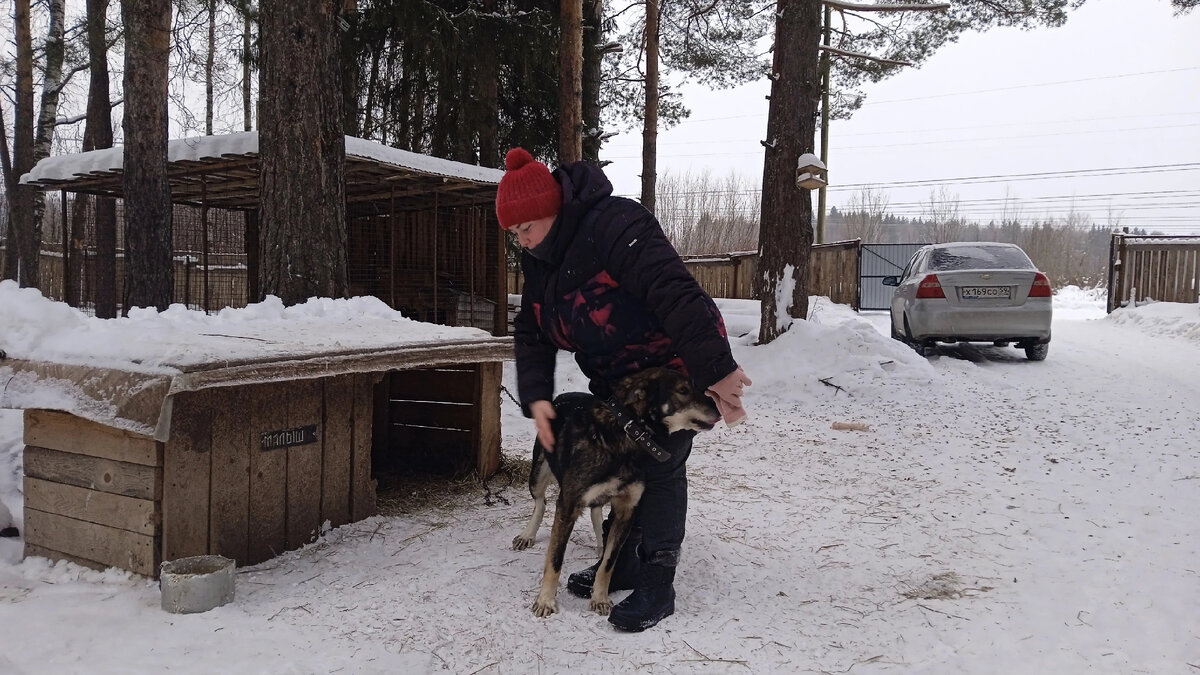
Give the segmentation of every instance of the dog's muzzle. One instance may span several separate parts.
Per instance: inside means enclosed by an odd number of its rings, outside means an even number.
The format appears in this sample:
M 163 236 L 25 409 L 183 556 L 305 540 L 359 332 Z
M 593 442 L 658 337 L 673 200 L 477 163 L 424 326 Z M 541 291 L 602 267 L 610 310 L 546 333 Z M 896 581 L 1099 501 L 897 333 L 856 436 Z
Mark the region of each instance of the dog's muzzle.
M 627 412 L 622 405 L 611 397 L 605 401 L 605 405 L 609 408 L 628 437 L 660 463 L 668 461 L 671 457 L 669 453 L 654 441 L 650 432 Z

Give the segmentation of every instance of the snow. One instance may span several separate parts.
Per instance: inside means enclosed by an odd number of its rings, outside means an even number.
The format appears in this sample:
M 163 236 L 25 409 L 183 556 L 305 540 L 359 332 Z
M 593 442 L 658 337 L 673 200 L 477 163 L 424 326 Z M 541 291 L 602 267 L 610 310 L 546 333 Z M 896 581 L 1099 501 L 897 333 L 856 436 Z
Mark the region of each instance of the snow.
M 675 615 L 643 634 L 620 634 L 562 588 L 557 615 L 537 620 L 529 609 L 539 583 L 550 518 L 529 551 L 509 549 L 533 507 L 525 487 L 504 473 L 449 500 L 333 529 L 309 546 L 239 572 L 234 602 L 200 615 L 174 615 L 161 611 L 155 582 L 114 569 L 100 572 L 34 557 L 21 561 L 21 540 L 0 538 L 0 673 L 419 673 L 610 672 L 691 673 L 1195 673 L 1200 666 L 1200 548 L 1195 514 L 1200 513 L 1200 418 L 1200 305 L 1155 303 L 1104 314 L 1104 292 L 1066 288 L 1055 296 L 1054 340 L 1047 361 L 1034 364 L 1012 347 L 957 346 L 926 359 L 887 337 L 887 317 L 811 298 L 811 315 L 770 345 L 754 346 L 759 319 L 756 302 L 719 300 L 739 360 L 756 384 L 747 390 L 748 423 L 700 435 L 689 464 L 690 506 Z M 76 327 L 68 333 L 0 318 L 0 345 L 23 353 L 88 351 L 112 357 L 135 346 L 100 345 L 115 337 L 57 305 L 45 307 L 48 323 Z M 232 333 L 255 321 L 172 311 L 129 318 L 183 355 L 189 351 L 188 322 L 203 322 L 207 333 Z M 0 500 L 22 528 L 20 413 L 0 409 Z M 527 457 L 533 425 L 503 396 L 503 452 L 511 459 Z M 584 519 L 566 552 L 568 573 L 592 562 L 592 534 Z M 358 301 L 335 301 L 324 312 L 331 333 L 355 331 L 342 323 Z M 562 390 L 583 388 L 583 378 L 564 355 L 557 384 Z M 280 311 L 263 320 L 279 328 L 297 318 Z M 867 431 L 836 431 L 833 423 L 865 423 Z
M 8 361 L 0 361 L 0 408 L 49 408 L 71 412 L 91 420 L 166 439 L 169 428 L 169 408 L 163 405 L 169 393 L 197 388 L 187 373 L 261 361 L 260 378 L 268 369 L 287 370 L 287 363 L 323 359 L 328 369 L 336 357 L 339 368 L 353 370 L 355 354 L 369 357 L 385 352 L 426 351 L 435 346 L 502 342 L 481 329 L 435 325 L 407 319 L 377 298 L 367 296 L 344 300 L 317 298 L 286 308 L 277 296 L 243 308 L 226 308 L 211 316 L 177 304 L 160 313 L 152 309 L 133 308 L 125 318 L 101 321 L 67 305 L 46 300 L 36 289 L 20 289 L 13 280 L 0 281 L 0 348 L 7 352 Z M 63 365 L 93 368 L 92 374 L 84 381 L 65 378 Z
M 394 148 L 369 140 L 346 136 L 346 156 L 371 159 L 424 173 L 496 184 L 503 175 L 503 171 L 428 156 Z M 58 181 L 69 180 L 79 175 L 117 170 L 123 168 L 123 148 L 119 146 L 108 149 L 48 157 L 38 162 L 30 172 L 21 177 L 22 184 L 50 180 Z M 258 131 L 251 131 L 221 135 L 175 139 L 168 142 L 168 162 L 189 161 L 256 154 L 258 150 Z
M 176 303 L 163 312 L 135 307 L 126 318 L 99 320 L 67 305 L 46 300 L 36 289 L 20 289 L 14 281 L 0 281 L 0 345 L 10 358 L 81 364 L 111 368 L 170 372 L 215 362 L 232 362 L 266 357 L 289 358 L 324 351 L 368 350 L 434 341 L 486 339 L 489 334 L 479 329 L 436 325 L 407 319 L 377 298 L 366 296 L 343 300 L 313 298 L 302 304 L 286 306 L 275 296 L 243 308 L 226 308 L 211 316 Z

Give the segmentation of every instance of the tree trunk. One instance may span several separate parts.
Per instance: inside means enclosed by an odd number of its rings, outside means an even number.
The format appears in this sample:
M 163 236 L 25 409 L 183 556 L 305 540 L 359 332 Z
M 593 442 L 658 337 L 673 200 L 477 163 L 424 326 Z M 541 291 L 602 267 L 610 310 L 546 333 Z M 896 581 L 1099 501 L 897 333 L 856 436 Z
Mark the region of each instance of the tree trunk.
M 9 241 L 6 251 L 7 262 L 6 275 L 25 287 L 38 285 L 38 269 L 40 238 L 34 219 L 34 189 L 18 184 L 19 178 L 33 167 L 34 126 L 33 114 L 32 43 L 30 23 L 30 0 L 14 0 L 14 12 L 16 51 L 16 97 L 15 102 L 10 201 Z
M 342 89 L 344 118 L 343 123 L 343 133 L 346 135 L 366 137 L 359 125 L 359 115 L 358 92 L 361 73 L 358 58 L 357 37 L 362 29 L 357 19 L 357 0 L 344 0 L 342 4 L 342 14 L 348 28 L 336 32 L 343 77 Z
M 12 196 L 15 192 L 16 181 L 12 163 L 6 124 L 2 106 L 0 106 L 0 167 L 2 171 L 6 197 L 4 205 L 8 227 L 5 241 L 5 250 L 4 257 L 0 264 L 0 269 L 3 273 L 2 279 L 14 279 L 16 272 L 16 249 L 12 225 L 13 221 Z
M 601 50 L 603 34 L 603 0 L 585 0 L 583 20 L 584 29 L 583 40 L 582 102 L 581 111 L 583 129 L 582 138 L 582 154 L 584 159 L 593 162 L 598 162 L 602 142 L 600 92 L 603 54 Z
M 243 131 L 249 131 L 254 128 L 254 124 L 251 75 L 252 76 L 251 62 L 252 38 L 252 22 L 249 7 L 245 6 L 243 13 L 243 22 L 242 43 L 243 47 L 242 82 L 243 108 Z
M 47 34 L 45 44 L 45 62 L 42 93 L 35 134 L 32 163 L 36 165 L 40 160 L 49 156 L 58 110 L 58 105 L 63 84 L 62 69 L 65 53 L 64 35 L 65 0 L 51 0 L 48 5 L 49 10 Z M 38 189 L 33 195 L 34 202 L 33 219 L 35 239 L 40 248 L 43 214 L 45 206 L 45 193 Z
M 645 32 L 644 39 L 646 59 L 645 74 L 645 95 L 641 185 L 642 183 L 641 204 L 653 214 L 655 207 L 657 135 L 657 127 L 659 96 L 659 0 L 646 0 Z
M 205 135 L 213 135 L 214 86 L 213 80 L 216 42 L 215 30 L 216 26 L 216 0 L 207 0 L 208 21 L 207 44 L 207 50 L 205 60 Z
M 366 91 L 366 98 L 364 106 L 361 133 L 363 138 L 372 138 L 374 131 L 375 122 L 374 118 L 376 102 L 376 91 L 379 84 L 379 66 L 381 51 L 378 47 L 371 46 L 371 60 Z
M 821 34 L 821 4 L 807 0 L 780 0 L 777 6 L 772 89 L 768 118 L 763 181 L 758 274 L 755 283 L 757 296 L 761 301 L 760 343 L 769 343 L 788 329 L 792 318 L 806 318 L 808 308 L 809 262 L 813 233 L 811 191 L 796 187 L 795 178 L 799 154 L 813 151 L 820 89 L 818 47 Z
M 131 307 L 153 307 L 164 311 L 173 299 L 172 234 L 172 216 L 170 188 L 167 175 L 167 147 L 168 135 L 167 92 L 171 7 L 170 0 L 122 0 L 122 15 L 125 28 L 125 70 L 124 77 L 125 107 L 123 124 L 124 140 L 124 166 L 123 179 L 125 238 L 125 280 L 123 309 L 126 315 Z
M 479 102 L 481 114 L 479 125 L 479 162 L 482 167 L 499 168 L 501 164 L 499 144 L 499 113 L 498 109 L 499 85 L 499 65 L 494 49 L 484 49 L 478 55 L 477 69 Z M 499 38 L 494 27 L 494 23 L 488 22 L 484 27 L 486 44 L 496 44 Z M 496 0 L 483 0 L 482 13 L 491 16 L 496 13 Z
M 264 0 L 261 5 L 262 66 L 260 73 L 261 118 L 260 123 L 260 281 L 260 293 L 277 295 L 288 306 L 314 297 L 346 297 L 347 277 L 344 187 L 345 153 L 340 56 L 337 23 L 341 0 Z
M 110 84 L 107 61 L 105 21 L 109 0 L 87 0 L 87 34 L 90 77 L 83 147 L 83 151 L 112 148 L 113 144 L 111 121 Z M 98 318 L 116 318 L 116 229 L 115 200 L 105 197 L 95 197 L 96 239 L 97 253 L 95 267 L 95 311 Z
M 457 92 L 457 85 L 462 77 L 457 66 L 457 59 L 447 56 L 436 60 L 436 79 L 431 94 L 434 99 L 434 113 L 430 133 L 430 154 L 436 157 L 454 159 L 452 149 L 454 145 L 452 137 L 463 132 L 456 120 L 462 102 L 451 92 Z
M 559 55 L 560 97 L 559 163 L 567 163 L 582 159 L 582 0 L 560 0 L 560 51 Z

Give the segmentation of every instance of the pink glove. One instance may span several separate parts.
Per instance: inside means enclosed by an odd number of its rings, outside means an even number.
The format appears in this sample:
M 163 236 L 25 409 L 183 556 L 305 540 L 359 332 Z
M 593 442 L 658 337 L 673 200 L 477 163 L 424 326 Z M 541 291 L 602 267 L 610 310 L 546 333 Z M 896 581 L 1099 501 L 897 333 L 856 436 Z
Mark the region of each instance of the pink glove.
M 741 403 L 744 387 L 753 384 L 740 366 L 737 369 L 707 389 L 705 393 L 714 400 L 719 412 L 729 428 L 743 422 L 747 414 Z

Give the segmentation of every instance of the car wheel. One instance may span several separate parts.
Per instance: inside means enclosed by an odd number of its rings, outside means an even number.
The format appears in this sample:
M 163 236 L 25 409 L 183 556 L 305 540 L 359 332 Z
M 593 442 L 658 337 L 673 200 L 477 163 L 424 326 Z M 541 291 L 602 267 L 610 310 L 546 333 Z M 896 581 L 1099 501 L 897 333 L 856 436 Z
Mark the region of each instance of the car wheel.
M 1035 361 L 1044 361 L 1048 353 L 1049 342 L 1036 344 L 1025 347 L 1025 352 L 1028 360 Z
M 936 346 L 916 339 L 912 337 L 912 331 L 906 314 L 903 319 L 904 329 L 906 334 L 903 340 L 909 344 L 920 356 L 927 357 L 933 355 L 936 351 Z

